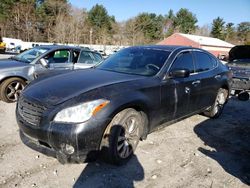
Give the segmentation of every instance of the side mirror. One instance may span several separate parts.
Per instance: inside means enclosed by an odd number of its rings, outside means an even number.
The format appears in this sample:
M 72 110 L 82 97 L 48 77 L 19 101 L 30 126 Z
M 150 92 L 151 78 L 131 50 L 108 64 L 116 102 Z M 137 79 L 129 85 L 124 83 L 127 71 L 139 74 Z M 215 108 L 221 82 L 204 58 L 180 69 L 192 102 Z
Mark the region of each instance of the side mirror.
M 49 65 L 47 60 L 43 58 L 42 57 L 39 61 L 39 62 L 43 67 L 48 68 L 49 68 Z
M 184 78 L 189 77 L 190 73 L 191 72 L 187 69 L 177 69 L 179 70 L 174 70 L 170 72 L 169 73 L 169 77 L 172 78 Z

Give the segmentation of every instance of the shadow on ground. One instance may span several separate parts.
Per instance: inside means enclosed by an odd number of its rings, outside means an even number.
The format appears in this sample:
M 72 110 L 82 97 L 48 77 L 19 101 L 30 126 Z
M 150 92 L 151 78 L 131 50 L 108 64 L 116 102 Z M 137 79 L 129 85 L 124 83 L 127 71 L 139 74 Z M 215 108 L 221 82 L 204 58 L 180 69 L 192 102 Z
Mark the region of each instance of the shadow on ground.
M 144 178 L 144 172 L 143 168 L 135 155 L 134 155 L 126 165 L 120 166 L 115 166 L 109 165 L 105 163 L 94 162 L 92 163 L 88 163 L 79 177 L 73 187 L 75 188 L 90 187 L 94 188 L 99 187 L 107 187 L 111 188 L 115 187 L 124 188 L 122 187 L 130 188 L 134 187 L 134 182 L 137 181 L 142 181 Z
M 95 188 L 96 187 L 108 187 L 110 188 L 114 187 L 125 188 L 130 188 L 134 187 L 134 181 L 140 181 L 144 179 L 144 172 L 143 168 L 135 155 L 132 155 L 132 157 L 125 165 L 119 166 L 115 166 L 100 162 L 98 163 L 88 163 L 87 165 L 75 183 L 74 188 L 91 187 Z M 104 141 L 102 147 L 102 153 L 107 155 L 105 155 L 110 161 L 110 156 L 107 154 L 114 150 L 114 143 L 117 143 L 117 134 L 122 135 L 126 132 L 125 128 L 121 125 L 113 125 L 110 130 L 104 136 L 104 138 L 109 140 Z M 123 148 L 126 146 L 124 144 Z
M 245 184 L 250 185 L 250 108 L 248 108 L 250 104 L 249 100 L 248 102 L 237 101 L 236 99 L 232 99 L 229 103 L 224 110 L 223 114 L 217 119 L 210 119 L 199 124 L 194 128 L 195 133 L 205 142 L 203 143 L 215 149 L 213 150 L 208 150 L 204 148 L 199 148 L 198 150 L 209 157 L 217 161 L 223 168 L 227 172 L 239 179 Z M 234 104 L 237 102 L 242 103 L 242 105 L 237 105 L 237 108 Z

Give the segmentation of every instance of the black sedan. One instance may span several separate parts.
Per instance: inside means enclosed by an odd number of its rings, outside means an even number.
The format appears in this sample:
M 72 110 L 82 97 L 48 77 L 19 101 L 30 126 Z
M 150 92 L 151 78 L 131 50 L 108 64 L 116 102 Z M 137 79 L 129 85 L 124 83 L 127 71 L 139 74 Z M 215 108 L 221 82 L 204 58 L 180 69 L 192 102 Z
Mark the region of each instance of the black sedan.
M 213 118 L 218 117 L 221 113 L 230 93 L 230 74 L 228 68 L 219 62 L 214 56 L 203 50 L 189 47 L 171 46 L 140 46 L 123 49 L 107 59 L 101 64 L 92 69 L 84 70 L 76 70 L 72 72 L 41 79 L 30 84 L 23 92 L 17 104 L 16 115 L 20 130 L 20 135 L 23 142 L 34 149 L 56 157 L 62 162 L 83 162 L 101 152 L 104 159 L 112 164 L 122 164 L 130 158 L 135 150 L 139 141 L 146 138 L 149 133 L 161 127 L 198 113 L 202 113 Z

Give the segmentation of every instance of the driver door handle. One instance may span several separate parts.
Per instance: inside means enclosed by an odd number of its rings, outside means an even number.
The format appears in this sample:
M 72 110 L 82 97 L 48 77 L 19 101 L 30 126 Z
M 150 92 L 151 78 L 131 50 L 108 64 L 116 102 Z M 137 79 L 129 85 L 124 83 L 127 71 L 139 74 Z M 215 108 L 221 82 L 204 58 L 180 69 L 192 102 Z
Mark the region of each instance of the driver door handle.
M 192 84 L 192 85 L 196 85 L 195 86 L 200 84 L 200 80 L 195 80 L 197 81 L 193 81 Z

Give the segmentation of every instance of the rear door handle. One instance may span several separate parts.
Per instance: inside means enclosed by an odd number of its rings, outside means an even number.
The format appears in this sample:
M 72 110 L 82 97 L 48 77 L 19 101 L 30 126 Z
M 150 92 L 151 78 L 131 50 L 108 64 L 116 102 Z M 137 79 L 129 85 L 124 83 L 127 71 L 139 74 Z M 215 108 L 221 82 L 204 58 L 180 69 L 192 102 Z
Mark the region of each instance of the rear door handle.
M 222 78 L 221 77 L 221 75 L 217 75 L 213 78 L 218 79 Z
M 195 80 L 197 81 L 193 81 L 192 84 L 192 85 L 196 85 L 200 84 L 200 80 Z

